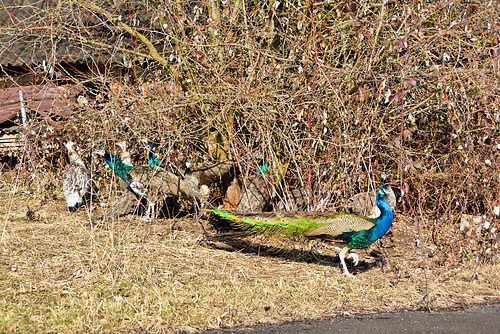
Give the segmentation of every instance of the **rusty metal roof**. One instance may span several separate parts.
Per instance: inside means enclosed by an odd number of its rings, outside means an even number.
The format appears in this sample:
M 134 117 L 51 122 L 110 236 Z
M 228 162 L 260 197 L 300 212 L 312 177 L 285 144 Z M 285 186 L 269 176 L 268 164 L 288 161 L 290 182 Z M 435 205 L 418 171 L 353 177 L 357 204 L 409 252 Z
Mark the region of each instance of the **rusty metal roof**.
M 23 66 L 38 65 L 44 62 L 51 65 L 63 63 L 85 63 L 91 60 L 95 62 L 123 62 L 123 53 L 119 52 L 117 48 L 131 49 L 137 46 L 132 37 L 125 32 L 115 29 L 113 24 L 106 18 L 83 7 L 76 2 L 71 2 L 60 0 L 0 0 L 0 66 Z M 115 6 L 112 1 L 97 0 L 98 5 L 116 16 L 120 15 L 123 21 L 128 23 L 139 31 L 152 31 L 148 28 L 152 23 L 154 15 L 147 12 L 143 2 L 129 0 L 120 2 L 120 6 Z
M 52 124 L 48 112 L 62 116 L 68 116 L 72 114 L 74 108 L 75 96 L 83 90 L 80 86 L 68 85 L 60 86 L 36 85 L 34 86 L 13 87 L 5 89 L 0 89 L 0 124 L 17 116 L 21 108 L 20 96 L 19 91 L 22 92 L 23 105 L 30 110 L 36 111 L 40 115 L 47 119 L 52 126 L 58 126 L 55 122 Z

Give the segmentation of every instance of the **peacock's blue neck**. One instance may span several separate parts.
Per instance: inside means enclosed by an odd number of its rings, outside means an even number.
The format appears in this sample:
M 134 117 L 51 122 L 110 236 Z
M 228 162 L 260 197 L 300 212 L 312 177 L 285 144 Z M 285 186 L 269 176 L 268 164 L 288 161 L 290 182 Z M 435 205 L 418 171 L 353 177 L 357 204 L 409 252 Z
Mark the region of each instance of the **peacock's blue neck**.
M 130 166 L 123 163 L 121 159 L 120 159 L 112 153 L 107 152 L 102 156 L 104 160 L 108 165 L 115 173 L 118 176 L 126 183 L 129 183 L 129 180 L 127 174 L 128 171 L 134 167 Z
M 107 152 L 102 156 L 104 160 L 108 165 L 110 168 L 114 170 L 116 162 L 117 162 L 118 158 L 114 155 L 111 153 Z
M 268 162 L 263 159 L 262 159 L 259 164 L 257 168 L 257 175 L 269 174 L 269 166 Z
M 151 166 L 156 166 L 163 167 L 163 165 L 156 155 L 153 152 L 149 151 L 148 154 L 148 164 Z
M 380 209 L 381 213 L 376 220 L 376 225 L 373 229 L 372 236 L 372 240 L 376 240 L 380 238 L 385 235 L 392 225 L 393 219 L 393 214 L 392 209 L 384 197 L 384 196 L 377 194 L 376 199 L 376 206 Z

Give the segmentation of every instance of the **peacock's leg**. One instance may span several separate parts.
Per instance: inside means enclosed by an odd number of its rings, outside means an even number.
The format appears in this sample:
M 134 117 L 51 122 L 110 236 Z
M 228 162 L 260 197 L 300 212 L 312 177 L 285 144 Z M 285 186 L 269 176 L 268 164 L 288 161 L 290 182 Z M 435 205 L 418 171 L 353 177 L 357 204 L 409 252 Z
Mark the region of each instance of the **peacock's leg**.
M 351 259 L 352 260 L 354 265 L 357 266 L 359 262 L 359 257 L 356 253 L 350 252 L 348 251 L 347 257 Z M 339 247 L 335 246 L 333 247 L 340 253 L 343 249 Z
M 153 221 L 154 217 L 155 209 L 155 203 L 151 201 L 148 201 L 148 206 L 146 218 L 149 221 Z
M 352 278 L 355 278 L 355 276 L 349 273 L 349 272 L 345 263 L 345 256 L 350 249 L 350 248 L 346 246 L 342 250 L 339 254 L 339 257 L 341 261 L 343 268 L 344 272 L 344 276 Z

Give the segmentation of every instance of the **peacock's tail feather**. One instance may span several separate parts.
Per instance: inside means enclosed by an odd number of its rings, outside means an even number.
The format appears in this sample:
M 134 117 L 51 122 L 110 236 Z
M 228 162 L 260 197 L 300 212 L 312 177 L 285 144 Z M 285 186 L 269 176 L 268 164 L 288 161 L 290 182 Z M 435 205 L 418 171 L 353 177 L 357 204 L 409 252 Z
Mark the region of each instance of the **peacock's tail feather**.
M 319 237 L 329 239 L 337 236 L 342 233 L 347 232 L 370 228 L 374 226 L 374 219 L 347 214 L 337 213 L 328 213 L 304 215 L 294 214 L 261 214 L 253 214 L 237 215 L 227 211 L 223 211 L 216 209 L 206 209 L 220 218 L 230 222 L 232 227 L 250 230 L 255 233 L 272 233 L 280 231 L 288 235 L 300 235 L 308 237 Z

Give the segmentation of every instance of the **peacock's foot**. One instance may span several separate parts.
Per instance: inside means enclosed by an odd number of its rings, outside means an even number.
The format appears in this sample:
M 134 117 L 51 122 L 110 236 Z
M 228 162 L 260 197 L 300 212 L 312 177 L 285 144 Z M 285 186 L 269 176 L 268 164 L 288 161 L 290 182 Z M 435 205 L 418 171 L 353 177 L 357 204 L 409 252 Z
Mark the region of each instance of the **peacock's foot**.
M 355 278 L 357 277 L 353 275 L 348 272 L 344 272 L 343 275 L 344 277 L 349 278 Z
M 357 266 L 359 262 L 359 256 L 355 253 L 348 253 L 348 258 L 350 258 L 353 262 L 354 266 Z
M 96 220 L 91 221 L 85 225 L 88 227 L 91 228 L 101 228 L 104 224 L 105 217 L 101 217 Z

